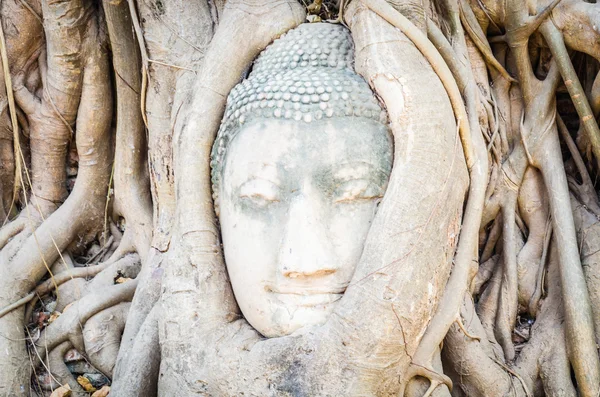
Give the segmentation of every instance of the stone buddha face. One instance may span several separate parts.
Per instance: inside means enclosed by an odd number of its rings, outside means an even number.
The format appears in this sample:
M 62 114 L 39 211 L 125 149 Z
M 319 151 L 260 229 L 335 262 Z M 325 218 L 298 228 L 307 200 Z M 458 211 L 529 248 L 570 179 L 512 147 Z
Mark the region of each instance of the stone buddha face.
M 231 94 L 227 113 L 213 152 L 213 188 L 221 229 L 226 265 L 237 302 L 247 321 L 265 337 L 287 336 L 302 327 L 324 323 L 350 282 L 363 250 L 364 243 L 379 202 L 385 193 L 392 165 L 393 144 L 386 124 L 379 119 L 381 111 L 365 83 L 348 68 L 304 71 L 300 68 L 280 74 L 274 79 L 261 80 L 259 74 L 255 85 L 247 84 Z M 343 28 L 326 26 L 344 38 L 349 38 Z M 317 79 L 307 78 L 311 74 L 321 76 Z M 304 31 L 301 37 L 312 36 Z M 321 29 L 307 27 L 297 29 Z

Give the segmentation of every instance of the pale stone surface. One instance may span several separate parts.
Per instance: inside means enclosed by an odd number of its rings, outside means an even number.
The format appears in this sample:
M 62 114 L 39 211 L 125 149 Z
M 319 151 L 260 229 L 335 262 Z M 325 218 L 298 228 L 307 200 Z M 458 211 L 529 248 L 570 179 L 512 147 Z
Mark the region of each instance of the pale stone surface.
M 221 227 L 226 264 L 236 299 L 247 321 L 264 336 L 273 337 L 288 335 L 305 326 L 323 324 L 350 282 L 363 250 L 365 240 L 379 203 L 385 192 L 392 168 L 393 144 L 384 113 L 364 80 L 353 71 L 353 46 L 349 33 L 342 26 L 327 24 L 303 24 L 263 51 L 248 79 L 237 86 L 229 96 L 227 110 L 213 150 L 213 193 Z
M 332 120 L 310 124 L 282 120 L 257 121 L 247 126 L 229 146 L 220 193 L 221 207 L 220 218 L 226 263 L 235 295 L 244 316 L 261 334 L 269 337 L 286 335 L 303 326 L 323 323 L 350 281 L 361 254 L 367 234 L 378 204 L 385 191 L 391 169 L 392 147 L 391 139 L 386 127 L 370 120 Z

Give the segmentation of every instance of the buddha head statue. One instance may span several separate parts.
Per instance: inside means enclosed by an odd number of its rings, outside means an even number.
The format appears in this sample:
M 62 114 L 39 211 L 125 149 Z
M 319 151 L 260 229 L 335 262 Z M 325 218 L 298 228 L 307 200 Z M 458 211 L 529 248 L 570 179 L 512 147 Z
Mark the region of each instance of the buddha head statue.
M 343 26 L 325 23 L 301 24 L 265 49 L 257 59 L 249 76 L 232 90 L 228 98 L 225 114 L 213 148 L 211 161 L 214 202 L 221 228 L 226 266 L 237 302 L 246 320 L 265 337 L 287 336 L 302 327 L 324 323 L 349 284 L 362 253 L 365 240 L 379 203 L 385 192 L 392 168 L 393 144 L 386 116 L 367 84 L 353 69 L 354 56 L 351 35 Z

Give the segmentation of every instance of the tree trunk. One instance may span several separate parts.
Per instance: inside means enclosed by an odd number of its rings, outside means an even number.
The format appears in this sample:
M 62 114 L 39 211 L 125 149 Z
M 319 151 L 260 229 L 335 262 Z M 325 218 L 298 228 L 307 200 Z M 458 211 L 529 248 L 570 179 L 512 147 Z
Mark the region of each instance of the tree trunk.
M 598 248 L 600 205 L 595 185 L 600 169 L 598 14 L 595 5 L 579 0 L 494 1 L 330 0 L 306 4 L 293 0 L 162 1 L 158 0 L 8 0 L 1 3 L 0 188 L 0 396 L 50 396 L 54 389 L 68 387 L 76 394 L 110 386 L 110 396 L 417 396 L 566 395 L 596 396 L 600 393 Z M 367 202 L 373 209 L 363 243 L 357 233 L 350 240 L 358 253 L 349 277 L 324 320 L 269 339 L 260 332 L 236 288 L 221 219 L 217 179 L 243 203 L 265 211 L 261 230 L 246 230 L 254 238 L 279 226 L 273 203 L 285 204 L 266 178 L 248 192 L 215 176 L 219 158 L 226 164 L 243 159 L 222 153 L 246 127 L 262 122 L 256 132 L 265 135 L 276 118 L 292 130 L 306 128 L 309 134 L 328 133 L 323 124 L 368 131 L 367 118 L 384 126 L 393 140 L 393 163 L 380 198 L 368 187 L 350 189 L 333 212 L 299 216 L 326 231 L 313 238 L 297 231 L 304 244 L 287 259 L 311 251 L 324 239 L 332 247 L 346 247 L 332 236 L 349 231 Z M 294 274 L 305 294 L 337 269 Z M 337 24 L 330 36 L 312 42 L 302 23 Z M 378 120 L 356 94 L 359 85 L 387 116 Z M 354 208 L 338 230 L 326 222 L 341 208 Z M 241 253 L 250 267 L 256 247 Z M 361 141 L 358 149 L 365 153 L 373 142 Z M 330 135 L 331 148 L 346 147 Z M 297 153 L 289 150 L 281 159 L 284 164 Z M 298 172 L 315 166 L 307 158 Z M 291 75 L 299 84 L 280 85 Z M 282 321 L 264 311 L 261 315 L 273 322 Z M 355 76 L 348 86 L 338 76 Z M 298 143 L 296 137 L 283 142 L 291 148 Z M 242 217 L 232 227 L 246 227 Z M 259 149 L 248 145 L 249 156 Z M 327 186 L 324 176 L 316 186 Z

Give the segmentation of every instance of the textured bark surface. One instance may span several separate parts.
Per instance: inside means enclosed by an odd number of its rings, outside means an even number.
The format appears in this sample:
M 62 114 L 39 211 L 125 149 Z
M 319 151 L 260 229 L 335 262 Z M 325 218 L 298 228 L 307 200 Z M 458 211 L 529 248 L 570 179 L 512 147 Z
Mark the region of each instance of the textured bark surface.
M 359 0 L 303 4 L 295 0 L 164 1 L 160 0 L 8 0 L 0 3 L 0 82 L 0 387 L 0 396 L 46 396 L 64 384 L 80 395 L 88 382 L 111 386 L 110 396 L 504 396 L 597 396 L 600 391 L 600 363 L 596 346 L 600 339 L 599 202 L 595 186 L 600 170 L 600 103 L 598 6 L 579 0 L 495 1 Z M 252 71 L 254 59 L 278 37 L 304 22 L 325 20 L 346 25 L 354 40 L 355 70 L 366 80 L 387 112 L 394 141 L 394 164 L 387 191 L 378 209 L 353 279 L 327 322 L 283 337 L 265 339 L 246 322 L 238 307 L 227 275 L 211 193 L 210 153 L 230 91 Z

